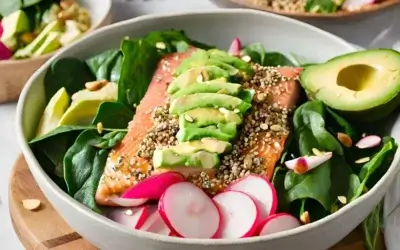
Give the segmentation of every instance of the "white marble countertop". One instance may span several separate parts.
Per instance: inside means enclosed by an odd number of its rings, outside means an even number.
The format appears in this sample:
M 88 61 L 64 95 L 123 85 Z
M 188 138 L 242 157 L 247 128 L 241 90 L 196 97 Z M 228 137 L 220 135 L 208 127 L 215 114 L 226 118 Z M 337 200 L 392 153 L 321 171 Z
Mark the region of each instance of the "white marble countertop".
M 14 162 L 18 155 L 20 150 L 16 140 L 14 125 L 15 119 L 15 111 L 16 103 L 0 105 L 0 158 L 2 162 L 0 169 L 0 237 L 1 249 L 8 250 L 15 250 L 24 249 L 13 230 L 9 216 L 8 203 L 8 178 Z M 355 23 L 348 24 L 322 23 L 312 23 L 349 41 L 364 47 L 370 47 L 371 43 L 376 37 L 380 37 L 379 43 L 371 46 L 392 47 L 396 40 L 400 40 L 400 28 L 392 25 L 400 22 L 400 8 L 392 8 L 390 11 L 382 15 Z M 160 12 L 168 12 L 188 10 L 218 8 L 207 0 L 114 0 L 113 12 L 114 22 L 133 17 L 149 13 Z M 400 209 L 396 209 L 387 220 L 387 228 L 386 233 L 393 237 L 393 241 L 388 245 L 389 249 L 399 249 L 399 244 L 394 243 L 398 238 L 391 228 L 400 226 Z M 395 207 L 399 204 L 398 200 L 393 201 L 391 207 Z M 222 4 L 226 3 L 226 0 L 213 0 Z M 397 188 L 392 190 L 400 190 L 400 180 L 396 185 Z

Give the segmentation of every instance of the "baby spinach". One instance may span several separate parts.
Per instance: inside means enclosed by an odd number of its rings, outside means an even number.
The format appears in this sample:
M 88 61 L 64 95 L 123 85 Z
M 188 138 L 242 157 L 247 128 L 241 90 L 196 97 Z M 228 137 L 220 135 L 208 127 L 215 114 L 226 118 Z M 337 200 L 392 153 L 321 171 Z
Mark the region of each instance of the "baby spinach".
M 85 83 L 95 80 L 95 78 L 86 64 L 80 60 L 75 58 L 62 58 L 58 60 L 53 62 L 47 72 L 44 80 L 45 94 L 47 103 L 51 98 L 60 88 L 65 87 L 69 95 L 72 95 L 76 92 L 80 90 L 85 88 Z
M 146 92 L 151 81 L 159 60 L 160 56 L 155 47 L 145 40 L 123 40 L 121 47 L 123 58 L 120 78 L 118 82 L 118 102 L 123 103 L 129 107 L 139 104 Z
M 105 166 L 108 153 L 108 148 L 119 143 L 123 138 L 119 132 L 112 132 L 102 137 L 95 131 L 91 130 L 84 130 L 78 137 L 73 145 L 69 148 L 64 157 L 64 177 L 67 185 L 68 193 L 81 203 L 95 211 L 100 212 L 94 198 L 96 190 Z
M 346 134 L 351 137 L 352 141 L 356 141 L 359 137 L 354 127 L 343 118 L 331 109 L 327 107 L 326 106 L 326 110 L 328 113 L 327 125 L 337 127 L 332 129 L 336 132 L 341 132 Z
M 384 240 L 382 236 L 382 232 L 381 229 L 383 226 L 383 202 L 381 201 L 367 218 L 363 221 L 362 226 L 362 227 L 364 234 L 364 243 L 367 250 L 381 250 L 385 249 L 384 244 Z
M 246 46 L 242 49 L 242 53 L 250 57 L 252 62 L 257 63 L 263 66 L 293 66 L 293 63 L 287 57 L 280 53 L 276 52 L 266 52 L 264 47 L 262 44 L 258 43 L 253 43 Z
M 42 22 L 42 18 L 44 14 L 51 6 L 54 2 L 53 0 L 45 0 L 39 1 L 33 0 L 29 0 L 27 4 L 27 1 L 24 1 L 24 9 L 23 9 L 29 20 L 30 26 L 30 30 L 33 31 L 37 30 L 41 26 Z
M 107 80 L 111 82 L 118 82 L 121 69 L 122 55 L 121 51 L 118 49 L 111 49 L 106 51 L 92 57 L 86 60 L 86 63 L 97 80 Z
M 102 102 L 99 107 L 96 115 L 92 123 L 94 125 L 101 122 L 104 127 L 111 128 L 118 128 L 122 129 L 127 128 L 128 124 L 132 119 L 134 115 L 133 111 L 122 103 L 114 102 Z
M 337 11 L 340 6 L 343 2 L 343 0 L 336 1 L 328 0 L 307 0 L 306 7 L 305 5 L 305 9 L 307 12 L 320 13 L 333 13 Z

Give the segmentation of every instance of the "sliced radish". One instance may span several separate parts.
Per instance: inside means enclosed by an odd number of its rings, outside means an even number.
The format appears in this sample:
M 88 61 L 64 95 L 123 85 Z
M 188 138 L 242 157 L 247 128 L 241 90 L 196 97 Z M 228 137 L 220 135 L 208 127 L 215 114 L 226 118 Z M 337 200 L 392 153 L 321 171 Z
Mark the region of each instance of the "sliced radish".
M 158 200 L 162 195 L 168 187 L 176 183 L 185 181 L 184 177 L 182 174 L 174 172 L 165 172 L 150 177 L 143 180 L 138 183 L 124 193 L 121 197 L 123 198 L 132 199 L 132 198 L 136 199 L 141 198 L 154 199 Z
M 251 197 L 255 202 L 259 210 L 260 215 L 258 219 L 263 220 L 265 219 L 270 215 L 275 213 L 277 208 L 278 202 L 276 191 L 272 184 L 266 179 L 256 175 L 249 175 L 242 178 L 228 186 L 227 190 L 232 191 L 239 191 L 243 192 Z
M 267 235 L 275 233 L 292 229 L 301 226 L 301 225 L 298 219 L 291 215 L 286 213 L 281 213 L 273 215 L 272 215 L 262 222 L 260 226 L 260 231 L 259 236 Z
M 307 156 L 301 157 L 287 161 L 285 163 L 286 167 L 290 169 L 299 174 L 303 174 L 308 171 L 315 168 L 329 160 L 332 156 L 332 152 L 327 152 L 323 154 L 316 156 Z
M 220 212 L 221 216 L 221 224 L 217 234 L 217 238 L 241 238 L 253 236 L 256 232 L 259 219 L 259 211 L 253 199 L 245 193 L 237 191 L 227 191 L 217 195 L 213 198 Z
M 132 229 L 139 229 L 143 225 L 146 220 L 148 215 L 148 211 L 146 206 L 142 206 L 144 207 L 130 208 L 118 208 L 112 209 L 109 213 L 108 211 L 107 217 L 114 221 L 124 225 Z
M 1 41 L 0 44 L 0 60 L 7 60 L 11 58 L 12 57 L 12 53 L 10 49 L 5 46 Z
M 220 222 L 220 214 L 215 204 L 212 199 L 208 197 L 204 191 L 198 187 L 188 182 L 180 182 L 169 187 L 162 196 L 159 203 L 159 212 L 165 223 L 173 230 L 175 235 L 186 238 L 212 238 L 217 232 Z
M 361 148 L 359 149 L 371 148 L 380 145 L 382 138 L 376 135 L 370 135 L 361 139 L 356 143 L 356 147 Z
M 1 19 L 0 22 L 0 39 L 2 35 L 4 30 L 2 24 Z
M 357 10 L 363 8 L 361 7 L 366 7 L 364 6 L 372 4 L 376 1 L 374 0 L 345 0 L 342 6 L 341 7 L 346 10 L 351 11 Z
M 107 199 L 119 206 L 126 207 L 135 207 L 140 206 L 147 202 L 149 200 L 145 198 L 134 199 L 126 198 L 122 198 L 115 195 L 111 196 Z
M 232 42 L 228 50 L 228 53 L 232 55 L 235 55 L 236 56 L 240 54 L 241 44 L 241 43 L 240 39 L 236 37 Z
M 149 232 L 165 235 L 169 235 L 171 234 L 171 230 L 169 228 L 165 223 L 159 214 L 157 206 L 149 206 L 148 209 L 148 216 L 146 220 L 142 226 L 141 225 L 140 230 L 143 230 Z

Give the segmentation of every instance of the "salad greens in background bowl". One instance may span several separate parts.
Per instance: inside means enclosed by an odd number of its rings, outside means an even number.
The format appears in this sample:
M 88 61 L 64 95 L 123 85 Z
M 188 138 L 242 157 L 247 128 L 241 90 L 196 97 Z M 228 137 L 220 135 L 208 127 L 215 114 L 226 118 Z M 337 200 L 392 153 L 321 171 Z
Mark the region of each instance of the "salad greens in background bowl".
M 94 32 L 73 45 L 59 52 L 33 75 L 22 92 L 17 109 L 17 127 L 18 139 L 30 169 L 44 194 L 67 223 L 92 244 L 101 249 L 196 249 L 316 249 L 328 249 L 359 225 L 363 225 L 366 247 L 373 250 L 378 239 L 382 199 L 398 171 L 399 154 L 397 148 L 400 125 L 398 121 L 400 53 L 389 49 L 359 51 L 344 40 L 307 24 L 277 15 L 253 10 L 231 9 L 143 16 L 111 25 Z
M 62 47 L 67 46 L 84 36 L 86 33 L 111 23 L 111 6 L 112 2 L 108 0 L 97 1 L 91 0 L 64 0 L 60 1 L 56 0 L 44 0 L 28 1 L 10 0 L 0 2 L 0 85 L 3 90 L 0 95 L 0 102 L 16 101 L 24 85 L 31 75 L 36 70 L 53 55 L 55 51 Z

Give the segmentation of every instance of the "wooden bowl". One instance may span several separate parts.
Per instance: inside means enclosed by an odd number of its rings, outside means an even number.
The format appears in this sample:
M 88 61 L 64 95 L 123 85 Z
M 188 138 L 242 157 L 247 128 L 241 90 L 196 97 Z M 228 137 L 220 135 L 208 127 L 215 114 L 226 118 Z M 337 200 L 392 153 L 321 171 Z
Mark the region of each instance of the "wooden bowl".
M 25 84 L 32 74 L 50 58 L 58 51 L 56 51 L 39 57 L 20 60 L 4 60 L 0 61 L 0 103 L 12 102 L 17 100 L 21 91 Z M 107 25 L 111 23 L 111 12 L 112 0 L 80 0 L 79 2 L 88 9 L 91 15 L 92 23 L 92 27 L 85 33 L 88 33 L 94 30 Z
M 390 7 L 394 7 L 395 5 L 400 4 L 400 0 L 385 0 L 380 3 L 374 4 L 359 10 L 351 11 L 341 11 L 333 13 L 323 14 L 319 13 L 297 12 L 278 11 L 274 10 L 270 7 L 263 5 L 264 0 L 229 0 L 232 2 L 241 6 L 256 9 L 274 13 L 298 19 L 319 19 L 319 20 L 323 19 L 327 20 L 349 18 L 364 18 L 372 14 L 380 12 L 384 10 L 388 10 Z

